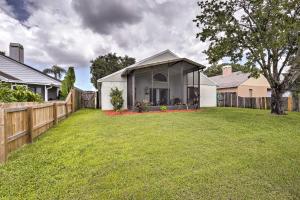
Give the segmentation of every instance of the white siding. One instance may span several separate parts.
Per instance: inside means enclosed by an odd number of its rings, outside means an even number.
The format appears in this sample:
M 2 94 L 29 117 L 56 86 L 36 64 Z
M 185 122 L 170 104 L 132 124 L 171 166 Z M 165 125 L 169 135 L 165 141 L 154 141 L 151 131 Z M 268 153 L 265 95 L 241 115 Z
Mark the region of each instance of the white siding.
M 123 109 L 127 109 L 127 82 L 121 81 L 119 82 L 102 82 L 101 91 L 101 104 L 102 110 L 113 110 L 113 107 L 110 101 L 111 100 L 110 95 L 111 89 L 117 87 L 118 89 L 123 91 L 123 96 L 124 102 L 122 110 Z
M 216 90 L 216 86 L 202 85 L 200 85 L 200 107 L 216 107 Z

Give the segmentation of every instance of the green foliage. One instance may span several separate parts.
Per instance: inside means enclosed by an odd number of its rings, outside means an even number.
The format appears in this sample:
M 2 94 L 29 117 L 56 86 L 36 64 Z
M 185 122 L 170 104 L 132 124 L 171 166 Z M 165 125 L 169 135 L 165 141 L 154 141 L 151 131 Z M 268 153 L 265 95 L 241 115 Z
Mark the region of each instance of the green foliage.
M 111 99 L 111 104 L 112 104 L 115 111 L 120 111 L 123 106 L 124 100 L 122 96 L 122 91 L 120 90 L 116 87 L 114 90 L 112 87 L 110 95 Z
M 20 85 L 16 86 L 15 89 L 11 89 L 10 84 L 2 83 L 0 83 L 0 102 L 8 103 L 9 102 L 42 102 L 42 97 L 38 94 L 35 93 L 29 90 L 24 86 Z
M 92 76 L 91 81 L 96 88 L 97 88 L 97 80 L 103 77 L 115 72 L 119 70 L 135 63 L 135 58 L 128 57 L 127 55 L 123 57 L 119 56 L 118 56 L 114 53 L 109 53 L 109 54 L 102 56 L 100 56 L 94 60 L 91 61 L 90 72 Z
M 160 111 L 164 112 L 167 111 L 167 106 L 160 106 Z
M 55 75 L 53 76 L 57 79 L 61 79 L 62 75 L 66 73 L 66 70 L 56 65 L 55 65 L 50 68 L 45 69 L 44 68 L 43 73 L 48 74 Z
M 200 12 L 194 21 L 200 31 L 196 36 L 203 42 L 210 42 L 209 48 L 204 52 L 208 55 L 210 63 L 215 63 L 227 56 L 233 64 L 247 60 L 243 65 L 252 68 L 259 66 L 261 72 L 269 82 L 273 92 L 272 99 L 272 113 L 276 113 L 280 114 L 280 101 L 273 97 L 280 96 L 287 90 L 288 90 L 300 74 L 300 57 L 296 63 L 296 55 L 300 42 L 299 31 L 300 33 L 300 1 L 272 0 L 243 1 L 237 0 L 228 1 L 218 0 L 212 1 L 202 0 L 198 2 Z M 284 71 L 288 72 L 282 81 L 280 77 Z
M 259 73 L 259 69 L 255 68 L 257 67 L 251 68 L 251 67 L 238 64 L 228 64 L 226 63 L 218 65 L 219 64 L 214 63 L 211 67 L 207 68 L 203 73 L 209 77 L 220 75 L 222 75 L 222 67 L 226 65 L 231 65 L 233 73 L 234 72 L 241 71 L 241 72 L 248 73 L 252 73 L 254 77 L 258 77 Z
M 300 113 L 291 113 L 287 116 L 277 117 L 270 115 L 266 110 L 226 108 L 208 108 L 199 112 L 148 114 L 136 115 L 106 116 L 102 111 L 87 109 L 80 110 L 45 133 L 30 145 L 26 145 L 10 154 L 8 161 L 5 165 L 0 166 L 0 199 L 67 199 L 150 199 L 230 199 L 235 200 L 260 199 L 264 200 L 277 199 L 300 199 L 300 191 L 299 167 L 300 161 Z
M 61 96 L 64 98 L 66 98 L 72 88 L 74 88 L 74 84 L 76 80 L 74 69 L 74 67 L 69 67 L 67 72 L 65 76 L 63 82 L 62 80 L 61 92 Z
M 145 112 L 149 111 L 149 103 L 143 102 L 137 102 L 135 105 L 135 110 L 137 110 L 139 112 Z

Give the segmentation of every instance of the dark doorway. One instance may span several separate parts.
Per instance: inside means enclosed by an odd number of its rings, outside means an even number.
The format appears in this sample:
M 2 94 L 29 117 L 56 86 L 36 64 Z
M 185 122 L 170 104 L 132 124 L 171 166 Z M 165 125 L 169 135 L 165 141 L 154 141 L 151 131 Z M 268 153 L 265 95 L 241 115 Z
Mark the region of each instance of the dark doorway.
M 198 104 L 198 100 L 199 92 L 198 88 L 192 87 L 188 87 L 188 104 L 190 105 L 194 105 Z
M 152 105 L 156 106 L 163 105 L 167 105 L 168 103 L 168 89 L 164 88 L 154 88 L 152 89 L 154 90 L 150 89 L 150 101 L 152 104 Z M 153 90 L 153 94 L 152 92 Z

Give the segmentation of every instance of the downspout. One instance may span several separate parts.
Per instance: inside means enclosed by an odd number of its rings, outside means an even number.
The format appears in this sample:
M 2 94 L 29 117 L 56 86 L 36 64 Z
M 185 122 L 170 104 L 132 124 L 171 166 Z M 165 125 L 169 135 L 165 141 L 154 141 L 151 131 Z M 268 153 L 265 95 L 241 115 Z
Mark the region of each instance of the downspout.
M 45 101 L 48 101 L 48 90 L 53 88 L 53 84 L 52 86 L 51 84 L 49 88 L 47 88 L 47 85 L 45 85 L 45 94 L 44 98 L 45 96 Z

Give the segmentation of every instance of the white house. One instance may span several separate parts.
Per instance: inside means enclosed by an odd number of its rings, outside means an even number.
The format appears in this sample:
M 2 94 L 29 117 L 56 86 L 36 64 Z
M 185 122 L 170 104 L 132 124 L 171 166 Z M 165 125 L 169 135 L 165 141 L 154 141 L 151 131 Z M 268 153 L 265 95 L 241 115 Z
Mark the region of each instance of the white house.
M 123 91 L 124 104 L 123 109 L 133 109 L 137 102 L 148 102 L 151 110 L 159 109 L 159 106 L 163 105 L 167 105 L 169 109 L 181 109 L 203 107 L 216 107 L 216 84 L 202 73 L 200 72 L 206 67 L 202 65 L 186 58 L 181 58 L 169 50 L 167 50 L 138 62 L 132 65 L 98 80 L 101 86 L 99 88 L 101 95 L 100 105 L 103 110 L 112 110 L 113 108 L 110 102 L 110 95 L 111 89 L 116 87 Z

